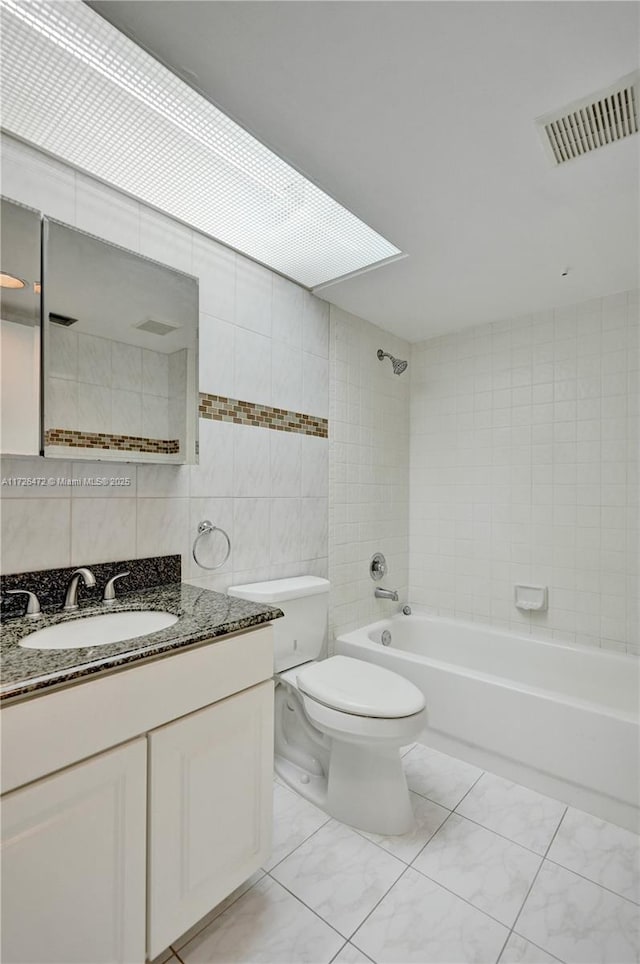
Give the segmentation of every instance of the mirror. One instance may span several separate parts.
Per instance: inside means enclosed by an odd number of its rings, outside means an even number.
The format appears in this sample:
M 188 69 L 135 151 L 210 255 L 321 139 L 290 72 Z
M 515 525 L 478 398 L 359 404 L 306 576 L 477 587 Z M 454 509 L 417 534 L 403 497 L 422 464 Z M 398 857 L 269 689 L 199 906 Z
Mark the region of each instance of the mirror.
M 198 283 L 195 278 L 46 217 L 43 221 L 42 391 L 43 395 L 42 440 L 43 454 L 48 457 L 172 463 L 197 462 L 198 393 L 197 389 Z
M 0 203 L 0 241 L 1 269 L 0 288 L 0 449 L 3 453 L 19 455 L 38 455 L 40 442 L 40 279 L 41 221 L 39 212 L 3 198 Z

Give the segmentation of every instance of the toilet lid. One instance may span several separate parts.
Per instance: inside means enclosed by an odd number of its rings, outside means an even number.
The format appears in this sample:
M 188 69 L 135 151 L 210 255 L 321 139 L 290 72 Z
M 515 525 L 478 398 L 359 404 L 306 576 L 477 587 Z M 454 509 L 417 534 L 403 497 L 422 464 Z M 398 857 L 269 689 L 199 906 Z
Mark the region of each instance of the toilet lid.
M 396 718 L 409 716 L 420 712 L 425 706 L 424 694 L 412 683 L 395 673 L 365 661 L 343 656 L 336 656 L 302 667 L 297 674 L 298 689 L 311 698 L 332 708 L 355 715 L 376 718 Z

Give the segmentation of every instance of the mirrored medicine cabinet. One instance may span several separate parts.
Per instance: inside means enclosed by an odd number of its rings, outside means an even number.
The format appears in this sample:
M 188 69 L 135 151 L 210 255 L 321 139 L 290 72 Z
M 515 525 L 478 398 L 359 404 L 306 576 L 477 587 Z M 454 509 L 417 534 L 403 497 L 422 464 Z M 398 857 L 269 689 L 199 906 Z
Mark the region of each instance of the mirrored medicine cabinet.
M 0 290 L 1 323 L 2 393 L 1 453 L 15 455 L 40 454 L 50 458 L 179 464 L 197 462 L 198 396 L 198 281 L 193 277 L 47 217 L 27 207 L 2 199 L 1 224 L 2 286 Z

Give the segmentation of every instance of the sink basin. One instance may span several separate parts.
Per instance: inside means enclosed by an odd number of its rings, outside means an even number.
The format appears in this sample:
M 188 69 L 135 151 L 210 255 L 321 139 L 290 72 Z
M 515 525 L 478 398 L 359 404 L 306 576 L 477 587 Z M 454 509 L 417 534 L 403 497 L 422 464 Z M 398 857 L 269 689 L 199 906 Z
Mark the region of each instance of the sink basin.
M 148 610 L 144 611 L 122 611 L 78 618 L 35 631 L 19 641 L 22 647 L 42 650 L 82 648 L 110 644 L 159 631 L 176 623 L 179 617 L 167 612 Z

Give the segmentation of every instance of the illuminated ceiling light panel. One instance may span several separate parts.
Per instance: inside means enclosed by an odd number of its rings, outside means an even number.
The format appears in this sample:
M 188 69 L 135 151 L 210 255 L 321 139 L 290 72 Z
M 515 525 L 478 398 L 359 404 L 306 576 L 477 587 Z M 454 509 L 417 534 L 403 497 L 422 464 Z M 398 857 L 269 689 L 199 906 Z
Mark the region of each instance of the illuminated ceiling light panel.
M 142 49 L 79 0 L 56 3 L 45 0 L 2 0 L 2 126 L 9 132 L 198 229 L 310 288 L 402 256 L 400 250 L 323 192 Z

